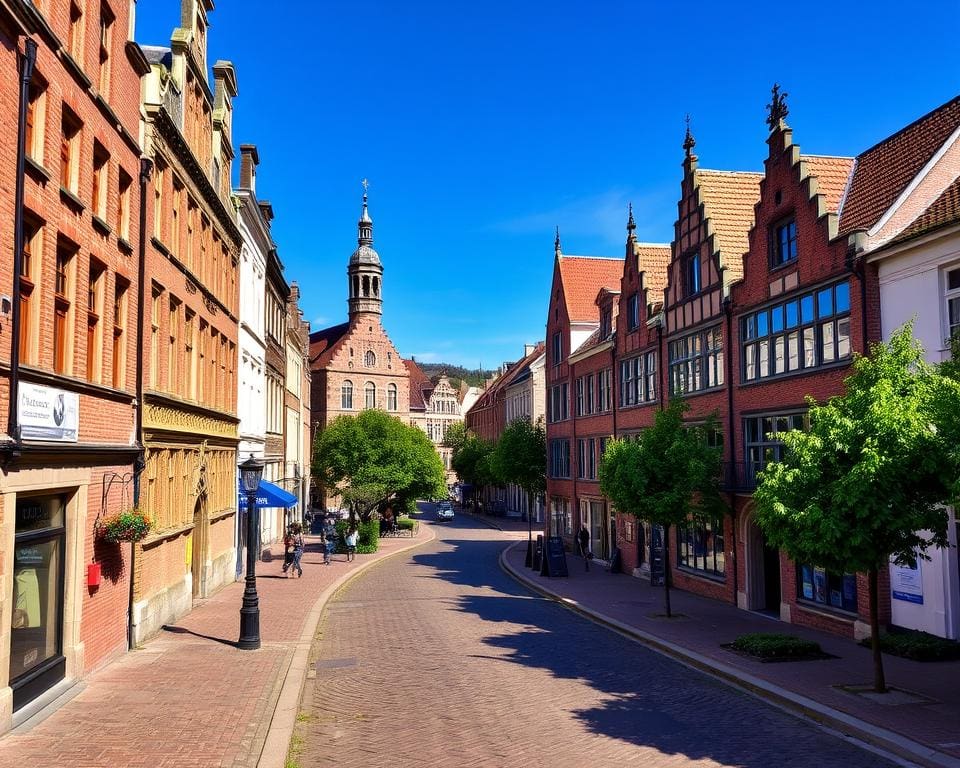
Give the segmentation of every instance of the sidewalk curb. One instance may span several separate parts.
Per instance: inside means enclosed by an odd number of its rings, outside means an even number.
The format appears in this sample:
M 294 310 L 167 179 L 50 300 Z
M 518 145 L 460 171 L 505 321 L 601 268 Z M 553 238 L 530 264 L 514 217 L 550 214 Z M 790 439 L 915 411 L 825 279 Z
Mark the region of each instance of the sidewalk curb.
M 960 768 L 960 760 L 889 730 L 879 727 L 753 676 L 749 674 L 619 621 L 600 612 L 585 607 L 550 590 L 514 568 L 507 560 L 507 553 L 519 543 L 514 543 L 502 549 L 499 559 L 501 570 L 529 589 L 598 624 L 636 641 L 653 650 L 775 705 L 792 714 L 801 716 L 904 760 L 929 768 Z
M 371 560 L 342 575 L 324 589 L 305 618 L 299 640 L 295 644 L 295 651 L 283 676 L 282 687 L 271 717 L 270 724 L 256 763 L 257 768 L 283 768 L 285 763 L 300 707 L 300 701 L 309 665 L 309 655 L 314 636 L 327 603 L 334 594 L 349 582 L 363 574 L 373 566 L 435 540 L 436 534 L 431 527 L 426 527 L 429 537 L 414 542 L 388 554 Z

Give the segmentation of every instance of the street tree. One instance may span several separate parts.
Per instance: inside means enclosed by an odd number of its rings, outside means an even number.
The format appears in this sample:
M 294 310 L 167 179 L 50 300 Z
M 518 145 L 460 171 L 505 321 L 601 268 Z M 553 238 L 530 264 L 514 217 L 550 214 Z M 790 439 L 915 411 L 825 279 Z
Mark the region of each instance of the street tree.
M 787 448 L 782 461 L 765 467 L 754 495 L 757 521 L 771 545 L 782 547 L 795 562 L 808 563 L 840 573 L 867 572 L 875 690 L 883 693 L 886 688 L 879 638 L 878 575 L 892 562 L 913 566 L 931 548 L 947 545 L 947 514 L 943 505 L 955 501 L 960 467 L 957 456 L 957 419 L 960 412 L 960 383 L 924 362 L 922 347 L 912 339 L 912 327 L 907 325 L 893 336 L 888 344 L 872 344 L 869 356 L 858 356 L 845 383 L 845 392 L 820 406 L 810 399 L 810 430 L 790 432 L 783 437 Z
M 443 463 L 424 432 L 382 411 L 370 409 L 353 416 L 344 415 L 337 418 L 318 433 L 314 446 L 313 471 L 325 489 L 338 495 L 347 506 L 352 518 L 367 522 L 379 505 L 392 500 L 437 497 L 446 493 Z
M 477 503 L 477 493 L 480 487 L 490 484 L 493 480 L 488 460 L 493 446 L 487 441 L 470 432 L 467 432 L 458 445 L 454 446 L 451 458 L 451 465 L 462 483 L 471 485 L 475 511 Z
M 694 524 L 723 514 L 727 510 L 719 491 L 721 464 L 721 449 L 710 447 L 707 437 L 714 421 L 696 425 L 685 424 L 683 418 L 689 406 L 680 399 L 672 399 L 667 408 L 658 412 L 653 425 L 641 433 L 636 440 L 619 439 L 609 444 L 601 460 L 599 474 L 601 490 L 613 503 L 617 510 L 663 528 L 664 586 L 664 602 L 666 616 L 671 617 L 669 541 L 670 529 L 675 526 Z
M 513 421 L 505 428 L 495 446 L 489 460 L 491 472 L 499 483 L 517 485 L 526 493 L 528 504 L 528 543 L 526 564 L 529 568 L 532 563 L 532 516 L 536 497 L 543 494 L 546 489 L 546 434 L 542 421 L 532 422 L 527 418 L 521 418 Z

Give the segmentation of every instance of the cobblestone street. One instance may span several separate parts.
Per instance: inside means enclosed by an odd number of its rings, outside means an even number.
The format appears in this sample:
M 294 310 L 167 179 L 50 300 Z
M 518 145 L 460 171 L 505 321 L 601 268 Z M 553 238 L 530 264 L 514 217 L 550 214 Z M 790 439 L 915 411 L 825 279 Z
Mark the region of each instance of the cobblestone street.
M 328 605 L 310 656 L 317 674 L 307 681 L 291 759 L 292 765 L 378 766 L 702 766 L 801 766 L 862 768 L 890 765 L 883 759 L 656 654 L 524 590 L 502 573 L 496 562 L 506 538 L 521 535 L 491 530 L 463 514 L 449 527 L 437 529 L 437 541 L 380 564 L 344 587 Z

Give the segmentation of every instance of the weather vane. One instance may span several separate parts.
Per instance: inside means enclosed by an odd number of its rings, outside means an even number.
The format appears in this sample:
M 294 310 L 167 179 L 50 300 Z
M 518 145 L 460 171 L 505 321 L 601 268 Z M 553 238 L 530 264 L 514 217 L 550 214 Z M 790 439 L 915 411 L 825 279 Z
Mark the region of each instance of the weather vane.
M 361 184 L 363 186 L 364 190 L 364 195 L 365 193 L 366 195 L 369 184 L 368 180 L 366 178 L 362 179 Z
M 786 102 L 787 92 L 781 92 L 779 83 L 775 83 L 771 90 L 772 96 L 771 103 L 767 105 L 769 113 L 766 121 L 769 126 L 771 131 L 775 130 L 786 117 L 789 112 Z

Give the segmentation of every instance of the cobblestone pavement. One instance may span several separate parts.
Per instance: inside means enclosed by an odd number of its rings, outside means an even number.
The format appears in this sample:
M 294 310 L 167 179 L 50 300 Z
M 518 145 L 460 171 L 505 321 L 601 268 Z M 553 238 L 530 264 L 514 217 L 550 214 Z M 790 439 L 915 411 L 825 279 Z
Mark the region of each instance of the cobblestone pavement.
M 645 766 L 651 768 L 682 766 L 877 768 L 890 765 L 873 754 L 650 651 L 524 590 L 500 571 L 496 559 L 506 540 L 519 535 L 492 530 L 465 515 L 440 529 L 438 541 L 378 565 L 340 590 L 329 603 L 310 654 L 316 676 L 307 680 L 289 764 L 301 766 L 524 766 Z

